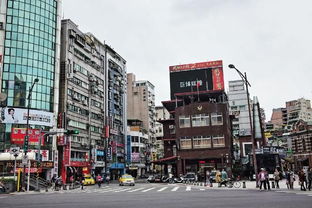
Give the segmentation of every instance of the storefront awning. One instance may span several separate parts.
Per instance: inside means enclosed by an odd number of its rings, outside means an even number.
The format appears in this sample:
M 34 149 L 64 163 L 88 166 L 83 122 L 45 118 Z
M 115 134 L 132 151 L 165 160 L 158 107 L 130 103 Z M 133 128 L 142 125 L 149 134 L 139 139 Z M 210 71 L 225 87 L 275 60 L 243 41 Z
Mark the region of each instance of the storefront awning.
M 177 159 L 177 156 L 173 156 L 165 158 L 164 158 L 154 161 L 152 161 L 152 163 L 156 163 L 159 164 L 173 161 Z

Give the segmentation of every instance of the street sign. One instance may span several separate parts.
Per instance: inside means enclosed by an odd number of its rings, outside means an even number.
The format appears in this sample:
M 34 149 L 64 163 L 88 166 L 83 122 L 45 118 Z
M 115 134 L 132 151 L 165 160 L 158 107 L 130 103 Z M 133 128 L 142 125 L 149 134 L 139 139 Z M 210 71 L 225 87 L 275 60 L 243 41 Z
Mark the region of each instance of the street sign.
M 27 165 L 28 163 L 28 156 L 26 155 L 24 155 L 22 159 L 22 163 L 23 165 Z
M 17 155 L 18 155 L 19 151 L 20 151 L 20 147 L 11 147 L 10 150 L 10 154 Z

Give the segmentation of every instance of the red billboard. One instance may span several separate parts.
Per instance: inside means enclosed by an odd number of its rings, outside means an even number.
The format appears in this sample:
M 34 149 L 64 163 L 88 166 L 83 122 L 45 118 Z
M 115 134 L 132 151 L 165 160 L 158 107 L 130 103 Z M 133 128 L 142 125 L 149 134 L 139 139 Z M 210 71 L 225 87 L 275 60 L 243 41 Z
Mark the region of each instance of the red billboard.
M 176 96 L 195 93 L 203 93 L 215 91 L 224 91 L 223 67 L 221 59 L 217 61 L 204 62 L 188 64 L 172 66 L 169 67 L 170 75 L 170 81 L 171 99 L 175 99 Z
M 23 145 L 24 143 L 24 139 L 26 135 L 26 128 L 12 128 L 11 133 L 11 142 L 12 144 Z M 29 140 L 29 145 L 38 145 L 40 137 L 41 137 L 41 145 L 44 145 L 44 140 L 43 135 L 45 134 L 38 129 L 30 129 L 28 130 Z

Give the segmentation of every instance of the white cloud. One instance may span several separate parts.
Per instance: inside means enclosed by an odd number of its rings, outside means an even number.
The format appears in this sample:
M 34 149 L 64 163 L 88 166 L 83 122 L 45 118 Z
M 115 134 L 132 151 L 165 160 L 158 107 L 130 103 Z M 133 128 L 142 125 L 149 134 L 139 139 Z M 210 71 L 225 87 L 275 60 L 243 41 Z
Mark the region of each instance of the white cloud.
M 246 71 L 251 84 L 251 94 L 258 96 L 261 106 L 266 109 L 267 118 L 270 118 L 272 108 L 284 106 L 287 100 L 296 99 L 300 97 L 311 98 L 312 92 L 312 85 L 310 80 L 312 76 L 311 50 L 312 46 L 312 30 L 310 26 L 312 17 L 312 2 L 308 0 L 297 1 L 285 0 L 253 0 L 249 1 L 245 0 L 236 1 L 222 0 L 122 0 L 117 1 L 101 0 L 65 0 L 63 4 L 65 17 L 73 20 L 85 32 L 91 32 L 99 39 L 105 41 L 127 60 L 128 71 L 136 74 L 137 79 L 149 80 L 156 86 L 156 104 L 169 99 L 170 92 L 168 66 L 173 65 L 223 59 L 224 65 L 225 81 L 239 79 L 238 75 L 226 67 L 230 62 L 243 72 Z

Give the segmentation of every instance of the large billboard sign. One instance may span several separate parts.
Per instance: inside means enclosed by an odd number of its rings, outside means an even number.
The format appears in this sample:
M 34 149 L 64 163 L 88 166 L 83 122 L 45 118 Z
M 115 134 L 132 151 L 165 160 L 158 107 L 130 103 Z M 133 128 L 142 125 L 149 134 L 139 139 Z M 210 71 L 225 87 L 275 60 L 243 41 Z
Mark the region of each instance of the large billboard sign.
M 0 123 L 6 123 L 23 124 L 27 124 L 27 109 L 10 107 L 3 107 L 5 108 L 0 108 Z M 34 110 L 30 110 L 29 115 L 29 124 L 34 125 L 39 125 L 52 127 L 54 122 L 53 121 L 53 113 L 44 111 Z
M 222 62 L 220 59 L 219 61 L 203 62 L 191 64 L 178 65 L 169 67 L 170 75 L 170 79 L 171 99 L 175 99 L 176 96 L 195 93 L 200 93 L 212 91 L 224 91 L 223 67 Z
M 26 128 L 12 128 L 11 133 L 11 142 L 12 144 L 23 145 L 24 143 L 24 139 L 26 135 Z M 30 145 L 37 145 L 39 144 L 40 136 L 41 138 L 41 145 L 44 145 L 44 136 L 43 138 L 44 133 L 39 129 L 29 129 L 28 132 L 29 137 L 28 141 Z

